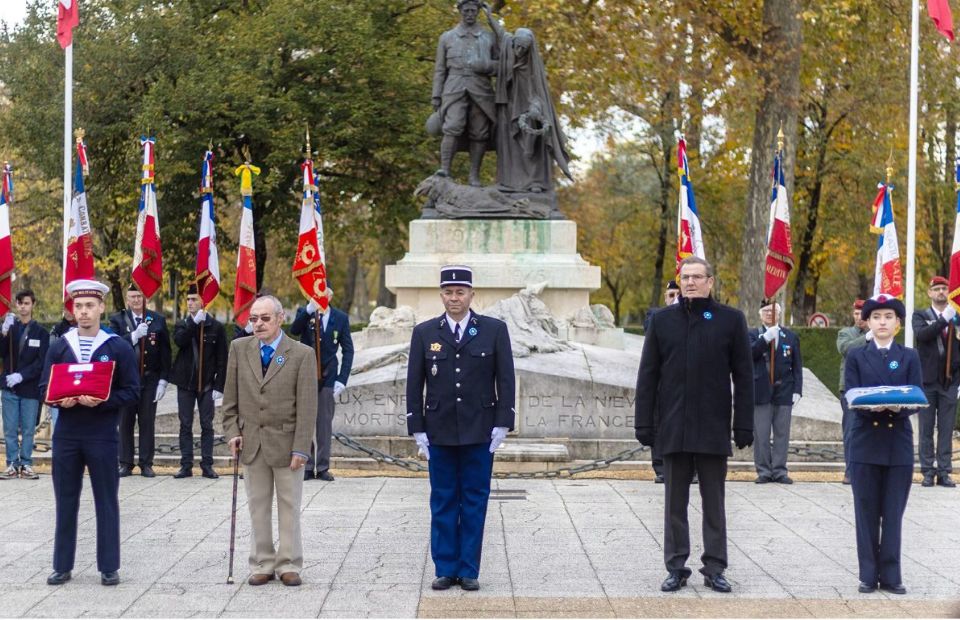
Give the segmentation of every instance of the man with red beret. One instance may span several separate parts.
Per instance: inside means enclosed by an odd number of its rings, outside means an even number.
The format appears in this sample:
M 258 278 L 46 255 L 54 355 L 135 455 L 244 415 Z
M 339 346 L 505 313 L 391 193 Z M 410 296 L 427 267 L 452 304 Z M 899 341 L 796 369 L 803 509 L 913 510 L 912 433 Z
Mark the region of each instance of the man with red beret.
M 845 389 L 845 381 L 844 377 L 847 355 L 850 350 L 856 347 L 862 346 L 873 337 L 861 317 L 861 313 L 865 300 L 861 299 L 856 299 L 852 307 L 853 326 L 841 328 L 837 335 L 837 348 L 841 356 L 839 388 L 842 413 L 842 437 L 844 449 L 845 470 L 843 484 L 850 485 L 849 436 L 850 412 L 844 397 Z
M 949 281 L 941 276 L 935 276 L 930 280 L 927 293 L 931 303 L 929 308 L 913 311 L 912 322 L 917 348 L 921 361 L 924 391 L 930 406 L 919 413 L 919 447 L 921 470 L 923 475 L 922 486 L 932 488 L 936 476 L 936 484 L 946 487 L 956 487 L 950 475 L 952 471 L 952 433 L 956 417 L 958 390 L 960 383 L 960 334 L 957 330 L 957 311 L 948 301 Z M 936 427 L 936 443 L 933 437 Z

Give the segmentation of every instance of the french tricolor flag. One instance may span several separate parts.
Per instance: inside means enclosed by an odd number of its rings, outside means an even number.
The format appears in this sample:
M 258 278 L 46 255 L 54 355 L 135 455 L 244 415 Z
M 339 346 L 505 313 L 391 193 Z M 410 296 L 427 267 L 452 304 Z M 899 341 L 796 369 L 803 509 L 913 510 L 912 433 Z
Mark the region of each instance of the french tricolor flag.
M 220 293 L 220 276 L 219 261 L 216 237 L 215 216 L 213 194 L 213 151 L 207 150 L 202 164 L 201 205 L 197 260 L 196 265 L 196 280 L 198 293 L 201 298 L 204 308 L 208 307 Z
M 870 231 L 879 234 L 876 256 L 875 278 L 873 295 L 885 294 L 900 298 L 904 293 L 903 276 L 891 198 L 893 186 L 881 183 L 878 186 L 878 193 L 872 206 L 873 214 Z
M 155 160 L 154 156 L 155 138 L 141 137 L 141 144 L 143 151 L 143 175 L 141 181 L 141 197 L 138 209 L 137 229 L 134 253 L 132 280 L 147 300 L 161 287 L 163 277 L 159 219 L 155 187 Z
M 2 173 L 2 186 L 0 186 L 0 314 L 5 314 L 11 310 L 12 278 L 15 267 L 12 247 L 9 217 L 9 207 L 12 202 L 13 192 L 13 183 L 12 168 L 8 162 L 4 162 Z
M 949 286 L 948 299 L 955 309 L 960 310 L 960 190 L 957 193 L 957 202 L 955 226 L 950 263 L 949 276 Z M 960 188 L 960 159 L 958 159 L 956 167 L 956 175 L 957 187 Z
M 690 256 L 705 258 L 705 253 L 702 236 L 701 224 L 696 204 L 692 183 L 690 179 L 685 139 L 681 137 L 678 143 L 678 171 L 680 179 L 679 194 L 678 223 L 676 265 L 678 273 L 680 262 Z
M 247 154 L 247 162 L 235 169 L 235 174 L 241 178 L 241 192 L 243 203 L 240 231 L 239 235 L 233 311 L 235 322 L 242 327 L 246 326 L 249 318 L 250 308 L 255 300 L 257 292 L 257 274 L 253 206 L 253 194 L 252 185 L 253 177 L 260 174 L 260 168 L 251 164 Z

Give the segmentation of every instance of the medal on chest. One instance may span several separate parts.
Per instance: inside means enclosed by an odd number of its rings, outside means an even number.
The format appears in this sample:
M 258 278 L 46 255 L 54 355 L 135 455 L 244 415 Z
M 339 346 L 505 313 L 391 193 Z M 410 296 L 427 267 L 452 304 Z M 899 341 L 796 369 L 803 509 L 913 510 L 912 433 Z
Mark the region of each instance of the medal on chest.
M 436 362 L 436 356 L 434 356 L 433 359 L 434 360 L 431 369 L 431 375 L 435 377 L 437 375 L 438 369 Z

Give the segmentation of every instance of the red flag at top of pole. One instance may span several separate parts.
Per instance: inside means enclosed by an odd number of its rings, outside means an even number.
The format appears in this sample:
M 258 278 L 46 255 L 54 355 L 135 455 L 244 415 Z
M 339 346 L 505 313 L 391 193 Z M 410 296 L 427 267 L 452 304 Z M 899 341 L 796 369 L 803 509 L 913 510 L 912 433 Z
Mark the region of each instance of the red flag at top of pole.
M 243 200 L 240 234 L 238 242 L 237 269 L 236 273 L 233 312 L 236 323 L 243 327 L 247 325 L 250 309 L 256 297 L 257 289 L 257 275 L 255 241 L 253 223 L 252 182 L 253 176 L 260 174 L 261 168 L 251 165 L 249 151 L 245 145 L 244 149 L 245 163 L 235 169 L 235 174 L 241 177 L 241 193 Z
M 11 300 L 12 292 L 12 278 L 15 267 L 12 246 L 9 219 L 9 208 L 13 199 L 13 179 L 12 168 L 6 160 L 3 164 L 2 177 L 2 185 L 0 185 L 0 314 L 5 314 L 10 311 L 12 304 Z
M 147 300 L 161 287 L 163 277 L 159 222 L 155 188 L 154 166 L 155 162 L 154 156 L 155 138 L 142 137 L 140 142 L 143 148 L 143 173 L 141 181 L 141 198 L 138 208 L 137 231 L 135 244 L 132 277 L 134 283 Z
M 317 226 L 317 221 L 315 197 L 317 190 L 310 150 L 310 141 L 308 132 L 306 158 L 301 167 L 303 178 L 303 194 L 300 219 L 298 247 L 292 270 L 294 278 L 296 279 L 303 294 L 325 312 L 329 304 L 326 295 L 326 274 Z
M 73 195 L 67 220 L 68 224 L 65 231 L 63 273 L 63 295 L 65 310 L 72 312 L 73 305 L 72 298 L 66 293 L 66 286 L 75 280 L 82 279 L 93 279 L 95 275 L 93 249 L 93 234 L 89 215 L 84 183 L 85 173 L 83 163 L 87 160 L 86 147 L 83 141 L 84 132 L 81 128 L 76 131 L 76 146 L 78 157 L 73 180 Z
M 954 32 L 952 14 L 948 0 L 927 0 L 927 10 L 937 29 L 941 33 L 951 42 L 954 40 Z
M 72 44 L 73 29 L 79 24 L 78 0 L 59 0 L 58 5 L 57 28 L 57 38 L 62 48 L 65 48 Z
M 774 165 L 773 180 L 767 250 L 764 274 L 764 295 L 769 299 L 775 297 L 786 283 L 794 264 L 792 249 L 789 206 L 783 171 L 782 128 L 778 137 L 779 143 Z
M 213 196 L 213 154 L 211 150 L 207 150 L 204 156 L 202 167 L 201 200 L 201 208 L 197 258 L 196 265 L 196 282 L 199 295 L 205 309 L 219 296 L 220 287 L 220 280 L 219 259 L 216 238 L 215 216 Z

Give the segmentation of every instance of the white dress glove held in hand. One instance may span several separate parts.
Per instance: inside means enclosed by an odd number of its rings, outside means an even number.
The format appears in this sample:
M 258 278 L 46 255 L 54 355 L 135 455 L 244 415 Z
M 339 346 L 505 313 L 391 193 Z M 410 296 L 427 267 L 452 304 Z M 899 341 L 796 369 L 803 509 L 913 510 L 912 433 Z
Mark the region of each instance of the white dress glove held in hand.
M 342 393 L 346 386 L 342 383 L 336 380 L 333 387 L 333 395 L 335 399 Z
M 952 320 L 957 316 L 957 312 L 952 306 L 948 304 L 945 310 L 943 311 L 942 316 L 948 323 Z
M 244 328 L 244 332 L 248 334 L 252 334 L 254 330 L 254 326 L 252 322 L 248 321 L 247 325 Z
M 873 331 L 868 330 L 865 334 L 864 336 L 866 341 L 869 342 L 873 340 L 874 336 L 872 332 Z
M 15 316 L 11 313 L 8 313 L 5 318 L 2 325 L 2 333 L 4 336 L 7 335 L 13 324 L 15 320 Z
M 19 373 L 10 373 L 6 378 L 6 384 L 8 388 L 12 388 L 23 381 L 23 376 Z
M 223 393 L 213 389 L 212 394 L 212 398 L 214 402 L 222 400 L 223 396 Z
M 199 310 L 193 317 L 193 321 L 198 325 L 204 322 L 207 315 L 204 310 Z
M 426 432 L 415 432 L 413 435 L 414 439 L 418 446 L 418 453 L 428 460 L 429 460 L 429 441 Z
M 779 334 L 779 326 L 772 326 L 767 328 L 762 337 L 765 341 L 769 343 L 775 341 Z
M 310 300 L 307 304 L 306 308 L 306 312 L 309 314 L 315 314 L 318 309 L 318 307 L 313 300 Z
M 796 405 L 801 398 L 801 394 L 797 393 L 794 393 L 792 399 L 792 405 Z
M 158 384 L 153 402 L 159 402 L 163 397 L 168 384 L 168 382 L 164 380 L 160 380 Z
M 509 429 L 505 427 L 493 427 L 491 435 L 491 442 L 489 450 L 493 454 L 501 445 L 506 437 Z
M 134 345 L 142 338 L 146 336 L 149 330 L 149 326 L 146 322 L 142 322 L 131 334 L 131 338 Z

